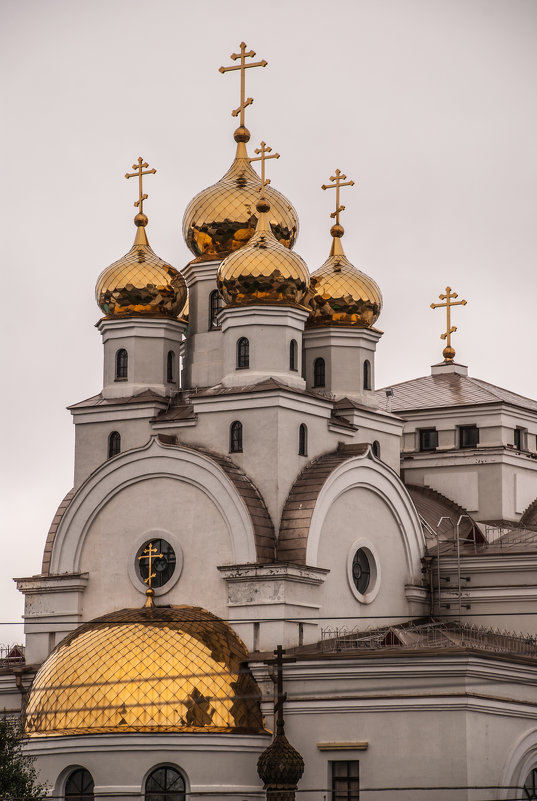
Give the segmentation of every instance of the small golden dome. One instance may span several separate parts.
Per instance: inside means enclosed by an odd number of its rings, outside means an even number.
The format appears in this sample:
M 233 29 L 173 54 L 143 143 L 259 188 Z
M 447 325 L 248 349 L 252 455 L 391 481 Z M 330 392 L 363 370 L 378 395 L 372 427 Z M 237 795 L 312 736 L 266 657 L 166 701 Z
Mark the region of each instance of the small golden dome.
M 227 623 L 203 609 L 189 606 L 173 606 L 121 610 L 80 626 L 60 643 L 38 671 L 29 694 L 25 714 L 25 734 L 30 737 L 122 732 L 199 732 L 260 733 L 264 731 L 259 702 L 259 689 L 250 672 L 241 665 L 247 658 L 246 647 Z
M 202 191 L 191 200 L 185 211 L 183 221 L 183 235 L 187 245 L 197 258 L 218 260 L 243 247 L 253 235 L 257 222 L 256 203 L 259 197 L 260 178 L 249 162 L 245 142 L 238 141 L 235 159 L 227 173 L 215 184 Z M 266 190 L 266 196 L 271 205 L 270 225 L 276 239 L 288 248 L 292 248 L 298 235 L 298 218 L 294 207 L 281 193 L 269 186 Z
M 103 271 L 97 280 L 96 291 L 96 301 L 107 318 L 139 316 L 178 318 L 184 306 L 187 298 L 186 284 L 180 272 L 159 258 L 153 251 L 149 245 L 145 230 L 147 219 L 146 214 L 137 214 L 134 221 L 138 228 L 133 246 L 128 253 Z
M 307 323 L 308 327 L 325 326 L 354 326 L 364 328 L 373 326 L 380 314 L 382 306 L 382 295 L 376 282 L 353 266 L 344 254 L 340 238 L 344 229 L 339 225 L 333 233 L 333 242 L 329 258 L 311 277 L 311 298 L 309 302 L 311 315 Z
M 309 291 L 310 274 L 306 264 L 300 256 L 287 248 L 274 235 L 269 221 L 271 213 L 267 198 L 261 198 L 256 207 L 259 217 L 255 232 L 245 247 L 227 257 L 220 266 L 217 278 L 218 289 L 227 305 L 275 304 L 300 305 Z

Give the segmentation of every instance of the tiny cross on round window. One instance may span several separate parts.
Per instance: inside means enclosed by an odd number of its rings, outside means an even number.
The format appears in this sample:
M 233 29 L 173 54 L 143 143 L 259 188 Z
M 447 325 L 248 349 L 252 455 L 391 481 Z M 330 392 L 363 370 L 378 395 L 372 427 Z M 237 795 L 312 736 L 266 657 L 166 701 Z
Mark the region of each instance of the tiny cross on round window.
M 174 549 L 166 540 L 159 538 L 147 541 L 139 550 L 136 556 L 137 571 L 141 579 L 145 584 L 149 584 L 149 579 L 151 576 L 151 582 L 149 586 L 156 588 L 162 587 L 170 580 L 174 573 L 176 566 L 176 555 Z

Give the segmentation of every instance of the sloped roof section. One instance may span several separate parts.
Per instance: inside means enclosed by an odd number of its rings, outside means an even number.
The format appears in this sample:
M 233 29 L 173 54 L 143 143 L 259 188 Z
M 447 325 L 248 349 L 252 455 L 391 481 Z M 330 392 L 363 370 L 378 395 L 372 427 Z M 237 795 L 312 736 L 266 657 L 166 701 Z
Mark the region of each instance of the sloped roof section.
M 459 526 L 459 539 L 481 542 L 484 538 L 465 509 L 438 492 L 427 486 L 405 485 L 421 518 L 425 523 L 423 529 L 426 540 L 432 546 L 436 545 L 438 540 L 443 541 L 455 540 L 455 527 L 458 520 L 463 516 Z
M 393 395 L 390 399 L 390 411 L 394 413 L 423 409 L 439 408 L 496 403 L 505 403 L 537 412 L 537 401 L 525 397 L 484 381 L 456 373 L 431 375 L 392 385 Z M 376 391 L 379 406 L 386 411 L 388 402 L 385 388 Z
M 60 504 L 51 523 L 47 536 L 42 563 L 42 575 L 49 575 L 51 558 L 54 542 L 58 526 L 70 503 L 75 494 L 75 490 L 73 487 L 66 495 Z
M 340 445 L 337 450 L 323 455 L 309 463 L 296 480 L 286 501 L 282 515 L 275 559 L 279 562 L 291 562 L 299 564 L 306 564 L 306 556 L 307 540 L 312 516 L 319 493 L 330 474 L 343 462 L 354 456 L 364 456 L 370 446 L 366 443 L 351 445 Z

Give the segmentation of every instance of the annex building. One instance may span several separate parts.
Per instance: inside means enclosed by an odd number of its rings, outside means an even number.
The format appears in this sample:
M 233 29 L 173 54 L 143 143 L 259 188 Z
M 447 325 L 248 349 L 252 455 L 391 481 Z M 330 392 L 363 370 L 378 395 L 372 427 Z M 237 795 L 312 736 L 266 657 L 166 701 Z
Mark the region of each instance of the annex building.
M 235 155 L 224 177 L 194 197 L 184 213 L 183 236 L 194 257 L 181 271 L 160 258 L 149 245 L 142 179 L 152 171 L 141 157 L 132 169 L 140 187 L 132 249 L 98 276 L 96 290 L 104 357 L 103 387 L 97 394 L 70 407 L 76 431 L 74 486 L 60 504 L 46 538 L 40 575 L 16 578 L 25 599 L 26 645 L 0 661 L 0 708 L 23 717 L 27 745 L 52 796 L 67 801 L 140 801 L 292 799 L 345 801 L 467 801 L 481 799 L 537 799 L 537 402 L 469 375 L 449 343 L 429 375 L 376 391 L 375 362 L 382 302 L 380 287 L 343 252 L 340 191 L 350 183 L 338 169 L 330 180 L 335 203 L 327 257 L 309 267 L 294 249 L 299 223 L 293 204 L 265 180 L 271 152 L 264 142 L 250 159 L 243 79 Z M 243 45 L 232 58 L 242 77 L 256 55 Z M 456 296 L 449 287 L 441 298 L 449 312 Z

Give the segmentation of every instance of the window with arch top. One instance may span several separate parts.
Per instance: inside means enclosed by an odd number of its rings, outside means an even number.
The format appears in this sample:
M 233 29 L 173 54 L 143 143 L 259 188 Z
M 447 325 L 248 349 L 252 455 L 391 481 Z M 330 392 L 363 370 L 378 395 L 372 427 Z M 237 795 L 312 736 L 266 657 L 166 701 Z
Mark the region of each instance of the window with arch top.
M 182 775 L 175 767 L 164 765 L 153 770 L 148 776 L 145 783 L 145 801 L 184 801 L 185 797 L 185 781 Z
M 313 367 L 314 377 L 314 387 L 325 387 L 325 360 L 320 357 L 315 359 Z
M 174 351 L 169 351 L 167 355 L 167 383 L 175 383 L 175 363 L 176 359 Z
M 115 367 L 115 380 L 127 380 L 128 376 L 128 354 L 126 349 L 122 348 L 116 352 Z
M 93 801 L 94 797 L 94 781 L 92 776 L 89 771 L 84 768 L 77 768 L 68 776 L 65 786 L 65 794 L 64 792 L 65 801 Z
M 308 436 L 307 426 L 304 424 L 300 424 L 299 429 L 299 443 L 298 454 L 302 456 L 307 456 L 307 434 Z
M 249 340 L 245 337 L 241 337 L 237 342 L 237 369 L 245 369 L 249 367 Z
M 223 306 L 223 300 L 218 289 L 214 289 L 210 294 L 209 299 L 209 330 L 220 328 L 217 317 Z
M 243 451 L 243 440 L 242 425 L 240 421 L 234 421 L 230 427 L 230 447 L 229 449 L 231 453 L 238 453 Z
M 114 431 L 110 433 L 108 440 L 108 459 L 120 453 L 121 449 L 121 437 L 118 431 Z
M 363 389 L 368 390 L 372 390 L 371 373 L 371 364 L 369 360 L 365 360 L 363 364 Z
M 381 458 L 380 455 L 381 453 L 380 444 L 376 439 L 372 444 L 371 448 L 374 456 L 379 459 Z
M 296 340 L 292 339 L 289 346 L 289 369 L 292 371 L 298 371 L 298 348 Z

